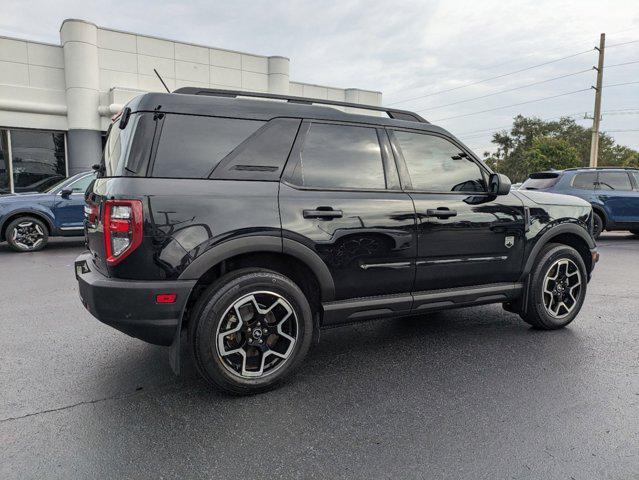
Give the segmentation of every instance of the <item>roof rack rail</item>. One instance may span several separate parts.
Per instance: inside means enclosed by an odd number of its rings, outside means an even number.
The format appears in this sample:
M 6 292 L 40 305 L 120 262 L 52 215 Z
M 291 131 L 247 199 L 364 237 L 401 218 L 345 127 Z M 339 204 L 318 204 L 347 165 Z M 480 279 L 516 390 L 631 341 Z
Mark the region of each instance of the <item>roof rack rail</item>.
M 292 103 L 304 104 L 311 105 L 315 104 L 355 108 L 365 110 L 378 111 L 385 112 L 390 118 L 394 119 L 412 121 L 423 123 L 430 123 L 416 113 L 404 110 L 338 101 L 317 99 L 304 97 L 265 93 L 215 89 L 192 87 L 183 87 L 172 91 L 178 94 L 203 95 L 225 97 L 246 97 L 282 100 Z
M 601 166 L 593 167 L 587 166 L 589 167 L 573 167 L 565 169 L 564 171 L 587 170 L 597 170 L 610 169 L 631 170 L 639 170 L 639 168 L 637 167 L 625 166 Z

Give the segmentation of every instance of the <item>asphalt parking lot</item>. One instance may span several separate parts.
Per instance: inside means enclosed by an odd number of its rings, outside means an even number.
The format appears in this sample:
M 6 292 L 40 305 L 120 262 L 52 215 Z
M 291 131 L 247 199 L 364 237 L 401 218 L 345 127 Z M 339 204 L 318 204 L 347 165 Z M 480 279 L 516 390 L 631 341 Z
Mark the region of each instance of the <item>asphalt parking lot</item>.
M 5 244 L 0 245 L 0 382 L 0 478 L 315 478 L 622 479 L 639 478 L 639 238 L 622 233 L 604 235 L 600 241 L 601 258 L 580 316 L 566 329 L 553 332 L 535 331 L 497 305 L 453 311 L 418 318 L 386 320 L 328 330 L 301 369 L 283 388 L 256 397 L 234 398 L 213 391 L 198 378 L 188 356 L 184 376 L 175 378 L 168 367 L 166 350 L 125 336 L 93 319 L 79 303 L 71 261 L 83 249 L 81 240 L 54 240 L 44 252 L 14 255 Z

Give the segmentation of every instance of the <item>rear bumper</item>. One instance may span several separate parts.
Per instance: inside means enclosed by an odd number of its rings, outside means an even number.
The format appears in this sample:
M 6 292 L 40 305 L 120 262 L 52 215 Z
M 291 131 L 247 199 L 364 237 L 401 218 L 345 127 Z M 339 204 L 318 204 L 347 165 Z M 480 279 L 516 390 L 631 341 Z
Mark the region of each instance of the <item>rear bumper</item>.
M 86 309 L 98 320 L 131 336 L 153 344 L 168 346 L 172 343 L 190 292 L 197 281 L 194 280 L 158 281 L 145 281 L 114 279 L 106 277 L 95 268 L 91 254 L 86 252 L 75 259 L 75 271 L 79 286 L 80 297 Z M 175 303 L 156 303 L 157 294 L 176 293 Z

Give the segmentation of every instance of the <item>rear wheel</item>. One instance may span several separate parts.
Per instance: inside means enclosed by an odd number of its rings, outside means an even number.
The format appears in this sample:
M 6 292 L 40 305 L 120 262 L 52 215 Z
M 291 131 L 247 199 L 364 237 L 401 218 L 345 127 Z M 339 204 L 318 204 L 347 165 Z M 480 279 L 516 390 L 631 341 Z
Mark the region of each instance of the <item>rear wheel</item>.
M 242 269 L 224 276 L 204 293 L 195 308 L 191 328 L 191 341 L 196 364 L 201 375 L 211 384 L 230 393 L 243 395 L 263 392 L 276 386 L 298 366 L 306 355 L 310 347 L 313 333 L 313 317 L 308 301 L 299 287 L 288 278 L 273 271 L 253 269 Z
M 26 216 L 20 217 L 12 221 L 8 226 L 5 233 L 5 237 L 10 246 L 16 251 L 21 252 L 27 252 L 38 251 L 45 247 L 48 241 L 48 230 L 43 221 L 33 217 Z
M 593 238 L 598 239 L 602 232 L 603 232 L 604 226 L 603 220 L 601 216 L 597 213 L 594 213 Z
M 587 274 L 584 261 L 576 250 L 569 246 L 557 244 L 548 244 L 540 253 L 536 264 L 532 272 L 529 296 L 526 314 L 522 315 L 523 320 L 538 328 L 551 330 L 564 327 L 572 321 L 578 314 L 583 304 L 587 287 Z

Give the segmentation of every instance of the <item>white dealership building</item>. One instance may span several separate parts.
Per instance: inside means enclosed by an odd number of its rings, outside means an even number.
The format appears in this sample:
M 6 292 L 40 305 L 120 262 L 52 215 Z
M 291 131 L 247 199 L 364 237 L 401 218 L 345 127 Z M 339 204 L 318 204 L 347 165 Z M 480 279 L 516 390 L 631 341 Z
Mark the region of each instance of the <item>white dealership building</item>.
M 342 89 L 292 81 L 289 77 L 290 60 L 282 56 L 264 56 L 181 42 L 104 28 L 83 20 L 69 19 L 63 22 L 60 29 L 60 45 L 0 36 L 0 193 L 43 190 L 62 177 L 86 170 L 99 161 L 103 139 L 111 118 L 127 101 L 143 92 L 165 90 L 153 70 L 161 74 L 169 89 L 189 86 L 291 95 L 372 105 L 381 105 L 381 92 L 352 88 Z

